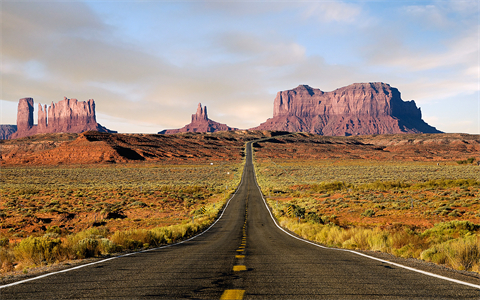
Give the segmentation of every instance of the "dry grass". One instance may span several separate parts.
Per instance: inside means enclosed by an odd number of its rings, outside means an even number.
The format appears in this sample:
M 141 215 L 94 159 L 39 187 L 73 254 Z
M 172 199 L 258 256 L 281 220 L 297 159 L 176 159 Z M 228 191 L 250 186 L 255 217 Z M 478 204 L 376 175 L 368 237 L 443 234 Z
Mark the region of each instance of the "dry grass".
M 384 162 L 360 160 L 314 161 L 272 160 L 263 160 L 255 163 L 259 183 L 270 207 L 282 226 L 305 238 L 328 246 L 351 249 L 381 251 L 405 258 L 416 258 L 441 264 L 457 269 L 479 272 L 480 248 L 480 201 L 478 197 L 480 186 L 478 179 L 478 167 L 470 165 L 459 165 L 455 162 L 443 162 L 440 166 L 435 162 Z M 288 214 L 288 206 L 293 206 L 293 215 Z
M 36 167 L 2 168 L 0 211 L 0 272 L 3 273 L 70 260 L 107 255 L 120 252 L 142 249 L 173 243 L 192 236 L 201 231 L 211 224 L 240 181 L 241 164 L 237 163 L 216 163 L 200 165 L 160 165 L 77 167 Z

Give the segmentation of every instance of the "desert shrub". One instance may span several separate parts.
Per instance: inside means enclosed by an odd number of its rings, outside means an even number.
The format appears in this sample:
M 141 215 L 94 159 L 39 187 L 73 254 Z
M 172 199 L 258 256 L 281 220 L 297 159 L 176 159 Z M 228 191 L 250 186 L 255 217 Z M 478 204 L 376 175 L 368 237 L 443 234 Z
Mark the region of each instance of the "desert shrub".
M 448 213 L 448 216 L 453 217 L 460 217 L 462 215 L 460 211 L 456 210 L 451 211 L 453 212 Z
M 369 241 L 372 231 L 367 229 L 359 228 L 352 228 L 350 229 L 345 231 L 343 235 L 344 239 L 346 239 L 342 242 L 342 246 L 343 248 L 354 249 L 369 249 Z M 347 240 L 346 237 L 349 236 Z
M 58 259 L 62 256 L 64 256 L 64 250 L 60 239 L 54 239 L 43 237 L 29 237 L 24 239 L 18 244 L 14 248 L 14 252 L 17 260 L 26 261 L 37 265 L 43 262 L 51 263 Z
M 474 265 L 478 265 L 480 260 L 480 240 L 479 236 L 470 236 L 468 237 L 455 240 L 450 243 L 449 244 L 447 255 L 450 261 L 451 265 L 455 268 L 462 270 L 471 270 Z
M 92 257 L 98 255 L 102 250 L 99 240 L 107 237 L 109 233 L 108 228 L 104 227 L 94 227 L 66 237 L 66 241 L 64 242 L 64 246 L 68 253 L 70 258 L 83 258 Z
M 342 189 L 346 187 L 344 182 L 336 181 L 332 181 L 334 182 L 322 182 L 318 184 L 314 184 L 310 185 L 310 189 L 316 192 L 333 191 L 341 190 Z
M 48 227 L 46 231 L 48 233 L 54 233 L 60 235 L 62 232 L 61 228 L 60 228 L 57 226 L 50 226 L 52 227 Z
M 154 243 L 151 243 L 151 245 L 156 246 L 158 246 L 162 244 L 171 243 L 172 239 L 172 232 L 169 228 L 163 227 L 159 227 L 151 230 L 155 237 Z
M 0 237 L 0 247 L 7 247 L 9 244 L 9 238 L 4 237 Z
M 411 186 L 411 184 L 399 181 L 380 181 L 378 180 L 372 183 L 369 183 L 358 186 L 358 189 L 371 190 L 378 190 L 383 191 L 402 188 L 406 188 Z
M 464 238 L 453 239 L 439 244 L 435 244 L 421 253 L 421 259 L 440 264 L 446 264 L 451 266 L 456 269 L 463 270 L 471 270 L 475 267 L 479 272 L 480 252 L 480 236 L 470 235 Z
M 469 234 L 477 233 L 480 229 L 480 225 L 475 224 L 469 221 L 461 221 L 453 220 L 455 221 L 444 222 L 436 224 L 431 228 L 424 231 L 421 235 L 428 238 L 431 241 L 437 243 L 441 243 L 457 236 L 463 237 Z
M 321 222 L 324 224 L 326 224 L 330 223 L 330 217 L 325 215 L 323 216 L 321 216 Z
M 319 216 L 314 212 L 308 212 L 305 219 L 310 222 L 315 223 L 323 223 L 320 217 L 321 216 Z
M 471 179 L 443 179 L 429 180 L 425 182 L 417 183 L 412 185 L 411 188 L 415 189 L 426 188 L 438 188 L 461 187 L 465 187 L 478 186 L 480 185 L 480 181 L 473 179 L 469 178 Z
M 38 194 L 40 191 L 38 189 L 29 187 L 27 188 L 23 188 L 25 189 L 18 190 L 18 195 L 31 195 Z
M 448 258 L 443 244 L 436 244 L 431 247 L 423 251 L 420 256 L 421 259 L 427 261 L 433 262 L 439 264 L 446 264 L 448 260 Z
M 3 248 L 0 248 L 0 272 L 8 272 L 13 270 L 14 268 L 15 257 L 13 253 L 13 252 L 6 248 L 1 247 Z
M 415 258 L 419 257 L 422 251 L 422 250 L 418 248 L 415 244 L 411 243 L 409 243 L 398 249 L 392 249 L 393 254 L 400 257 L 407 258 Z
M 367 217 L 373 217 L 375 215 L 375 211 L 372 209 L 368 209 L 364 211 L 361 215 Z
M 461 160 L 457 161 L 457 164 L 472 164 L 475 160 L 475 158 L 473 157 L 471 158 L 469 158 L 465 160 Z
M 152 235 L 150 231 L 142 229 L 133 229 L 135 230 L 122 231 L 118 231 L 113 234 L 110 239 L 113 243 L 120 246 L 124 249 L 134 250 L 142 247 L 144 243 L 150 243 L 152 239 Z
M 305 216 L 305 209 L 304 207 L 296 206 L 294 208 L 294 216 L 302 218 L 306 217 Z
M 99 244 L 98 240 L 91 238 L 86 238 L 77 242 L 74 246 L 73 250 L 76 258 L 84 258 L 93 257 L 97 256 L 100 252 Z
M 189 224 L 179 224 L 181 225 L 171 226 L 172 237 L 174 241 L 189 237 L 193 235 L 196 231 L 196 226 Z
M 100 239 L 98 247 L 101 254 L 109 254 L 117 252 L 121 250 L 121 248 L 110 240 L 106 238 L 101 238 L 103 239 Z

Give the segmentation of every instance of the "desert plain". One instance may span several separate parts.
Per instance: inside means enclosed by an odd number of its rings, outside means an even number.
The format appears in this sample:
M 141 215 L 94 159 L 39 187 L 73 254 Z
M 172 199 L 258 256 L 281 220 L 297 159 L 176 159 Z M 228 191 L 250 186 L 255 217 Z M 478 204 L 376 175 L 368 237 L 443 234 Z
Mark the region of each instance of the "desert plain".
M 479 272 L 480 242 L 479 158 L 480 148 L 479 135 L 457 134 L 407 134 L 331 137 L 310 134 L 267 131 L 230 131 L 213 133 L 182 133 L 170 135 L 101 133 L 97 132 L 44 134 L 18 139 L 1 141 L 0 259 L 2 276 L 33 272 L 37 268 L 92 257 L 103 257 L 179 241 L 204 230 L 217 216 L 241 180 L 245 143 L 254 140 L 254 157 L 257 180 L 272 211 L 280 224 L 295 234 L 328 246 L 359 250 L 380 251 L 404 258 L 419 259 L 470 272 Z

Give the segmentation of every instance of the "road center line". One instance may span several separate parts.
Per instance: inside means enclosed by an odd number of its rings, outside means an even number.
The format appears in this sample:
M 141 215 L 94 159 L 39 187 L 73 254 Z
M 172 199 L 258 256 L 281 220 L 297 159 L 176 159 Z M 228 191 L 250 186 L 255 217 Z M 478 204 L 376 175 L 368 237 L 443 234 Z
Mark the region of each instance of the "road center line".
M 246 266 L 244 265 L 237 265 L 233 266 L 233 271 L 246 271 Z
M 225 290 L 220 299 L 223 300 L 236 300 L 243 299 L 243 296 L 245 291 L 243 290 L 235 290 L 231 289 L 233 290 Z

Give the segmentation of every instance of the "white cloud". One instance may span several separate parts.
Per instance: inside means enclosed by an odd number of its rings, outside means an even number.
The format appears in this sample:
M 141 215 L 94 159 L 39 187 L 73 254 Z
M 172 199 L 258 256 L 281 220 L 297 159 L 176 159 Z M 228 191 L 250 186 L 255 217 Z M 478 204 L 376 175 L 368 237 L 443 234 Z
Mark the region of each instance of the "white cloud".
M 343 22 L 350 23 L 355 22 L 362 11 L 361 7 L 355 3 L 346 3 L 338 1 L 329 1 L 325 2 L 317 2 L 309 4 L 307 8 L 304 12 L 304 18 L 314 18 L 322 22 L 328 23 L 329 22 Z
M 82 100 L 96 99 L 98 120 L 102 125 L 112 124 L 111 129 L 127 132 L 142 130 L 153 132 L 168 128 L 179 128 L 188 123 L 199 102 L 208 106 L 211 119 L 233 127 L 248 128 L 255 126 L 271 117 L 275 92 L 306 84 L 328 91 L 356 82 L 383 81 L 399 88 L 403 95 L 420 103 L 452 97 L 478 90 L 478 27 L 456 25 L 448 35 L 441 31 L 435 32 L 442 44 L 414 44 L 409 38 L 422 38 L 400 21 L 390 21 L 388 16 L 380 16 L 365 8 L 369 2 L 321 2 L 281 3 L 276 2 L 254 3 L 184 3 L 175 9 L 175 16 L 166 21 L 152 13 L 145 19 L 130 19 L 123 26 L 111 21 L 116 19 L 114 2 L 103 8 L 101 16 L 88 5 L 79 2 L 51 3 L 4 3 L 2 13 L 3 35 L 1 72 L 3 81 L 2 99 L 15 103 L 20 97 L 33 97 L 37 103 L 57 102 L 65 97 Z M 443 19 L 449 16 L 442 7 L 410 7 L 410 21 L 439 13 Z M 135 28 L 125 32 L 125 26 L 135 21 L 139 23 L 138 29 L 153 28 L 134 40 Z M 324 59 L 326 50 L 338 56 L 337 65 L 330 64 Z M 162 4 L 149 2 L 148 8 L 162 11 Z M 145 7 L 136 5 L 136 15 L 141 16 Z M 470 16 L 465 8 L 454 13 Z M 328 43 L 324 39 L 327 30 L 331 36 Z M 376 19 L 375 26 L 364 21 Z M 130 15 L 124 10 L 121 15 Z

